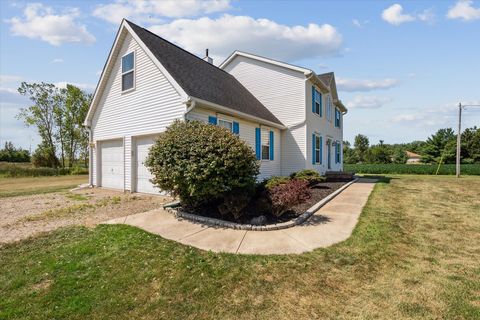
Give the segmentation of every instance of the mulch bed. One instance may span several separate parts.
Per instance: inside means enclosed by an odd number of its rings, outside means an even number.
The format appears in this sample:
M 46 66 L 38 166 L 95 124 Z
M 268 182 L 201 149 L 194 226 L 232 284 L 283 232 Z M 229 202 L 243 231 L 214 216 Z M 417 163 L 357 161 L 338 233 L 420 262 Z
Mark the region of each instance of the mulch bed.
M 267 221 L 266 225 L 286 222 L 294 219 L 305 212 L 311 207 L 350 181 L 345 181 L 343 182 L 322 182 L 315 185 L 310 188 L 311 192 L 311 197 L 307 201 L 292 208 L 292 210 L 288 211 L 278 218 L 272 215 L 267 215 Z M 239 223 L 250 224 L 250 220 L 254 217 L 256 217 L 263 214 L 260 212 L 256 212 L 256 207 L 252 205 L 247 208 L 248 213 L 241 217 L 240 221 L 236 221 L 231 217 L 221 215 L 215 206 L 206 207 L 189 213 L 212 218 Z

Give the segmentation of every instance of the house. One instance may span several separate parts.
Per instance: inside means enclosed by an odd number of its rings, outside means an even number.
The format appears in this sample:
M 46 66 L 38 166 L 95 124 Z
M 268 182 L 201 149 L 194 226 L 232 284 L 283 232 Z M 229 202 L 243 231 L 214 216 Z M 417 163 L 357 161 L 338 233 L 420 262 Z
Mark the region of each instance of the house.
M 342 141 L 343 137 L 343 115 L 348 111 L 337 97 L 334 73 L 318 75 L 311 70 L 251 54 L 235 51 L 217 68 L 208 55 L 202 59 L 133 23 L 123 20 L 118 31 L 95 92 L 85 123 L 90 133 L 90 173 L 89 180 L 91 185 L 137 192 L 158 193 L 149 181 L 151 176 L 144 164 L 149 148 L 154 142 L 156 136 L 163 131 L 176 119 L 197 120 L 228 128 L 251 146 L 260 162 L 260 179 L 275 175 L 286 175 L 302 169 L 313 169 L 323 174 L 328 170 L 339 171 L 343 169 Z
M 422 156 L 413 152 L 407 151 L 406 150 L 407 159 L 406 163 L 409 164 L 416 164 L 421 163 L 421 160 Z

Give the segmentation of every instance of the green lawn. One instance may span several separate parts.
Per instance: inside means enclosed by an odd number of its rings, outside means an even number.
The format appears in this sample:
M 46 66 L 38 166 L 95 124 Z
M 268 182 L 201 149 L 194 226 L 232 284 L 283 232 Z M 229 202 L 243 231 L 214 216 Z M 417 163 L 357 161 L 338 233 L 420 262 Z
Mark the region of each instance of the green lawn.
M 377 184 L 353 234 L 347 241 L 332 247 L 301 255 L 277 256 L 248 256 L 210 253 L 181 245 L 128 226 L 100 226 L 94 229 L 78 227 L 65 229 L 36 238 L 0 248 L 0 319 L 120 319 L 302 319 L 321 318 L 340 319 L 363 318 L 402 319 L 406 318 L 429 319 L 480 319 L 480 177 L 467 177 L 457 180 L 453 177 L 411 176 L 393 176 L 390 181 Z
M 67 175 L 65 176 L 32 177 L 8 178 L 0 177 L 0 198 L 24 195 L 38 194 L 55 192 L 69 190 L 81 184 L 88 182 L 88 175 Z

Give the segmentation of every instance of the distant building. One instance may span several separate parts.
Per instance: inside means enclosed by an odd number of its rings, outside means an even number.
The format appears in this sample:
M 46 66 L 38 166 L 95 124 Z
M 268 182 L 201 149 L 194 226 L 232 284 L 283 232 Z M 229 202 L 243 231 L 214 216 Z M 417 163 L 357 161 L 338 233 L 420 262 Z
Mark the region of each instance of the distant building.
M 408 158 L 406 163 L 409 164 L 416 164 L 421 163 L 421 155 L 408 151 L 406 151 L 407 158 Z

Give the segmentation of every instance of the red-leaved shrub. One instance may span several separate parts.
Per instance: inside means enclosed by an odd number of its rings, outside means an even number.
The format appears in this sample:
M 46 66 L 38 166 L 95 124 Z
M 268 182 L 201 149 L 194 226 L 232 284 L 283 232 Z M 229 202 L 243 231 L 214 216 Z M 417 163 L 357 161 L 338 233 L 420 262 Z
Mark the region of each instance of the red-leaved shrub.
M 309 188 L 309 184 L 307 181 L 294 179 L 287 182 L 288 183 L 281 184 L 270 189 L 268 192 L 271 203 L 271 211 L 273 215 L 279 217 L 294 206 L 304 202 L 311 197 L 311 192 Z

